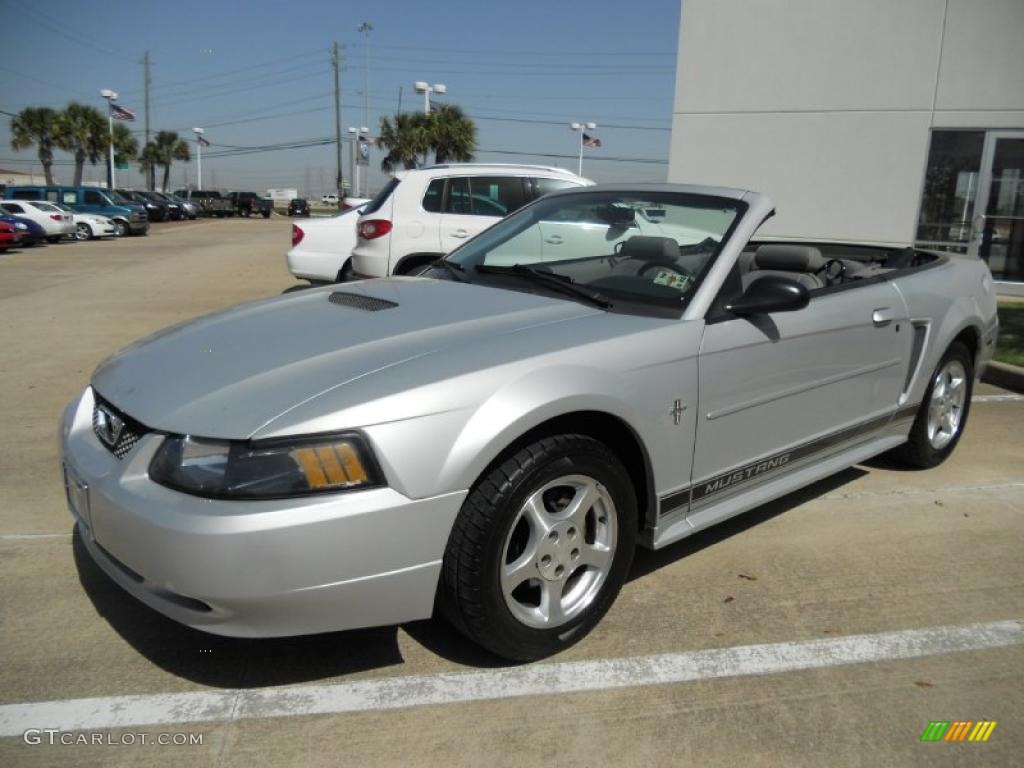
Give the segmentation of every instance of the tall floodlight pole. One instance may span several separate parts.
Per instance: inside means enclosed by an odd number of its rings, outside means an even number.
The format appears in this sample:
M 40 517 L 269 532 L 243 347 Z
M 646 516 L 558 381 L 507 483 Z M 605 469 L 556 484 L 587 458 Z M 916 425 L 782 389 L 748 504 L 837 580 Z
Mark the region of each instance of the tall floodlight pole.
M 196 134 L 197 144 L 197 190 L 203 190 L 202 175 L 201 153 L 202 145 L 202 136 L 204 132 L 204 129 L 199 127 L 195 127 L 191 130 Z
M 150 140 L 150 87 L 151 83 L 149 50 L 146 50 L 143 61 L 144 73 L 144 131 L 145 145 L 148 145 Z M 154 190 L 155 186 L 155 165 L 151 163 L 146 173 L 146 188 L 150 191 Z
M 368 112 L 368 66 L 369 34 L 375 29 L 371 21 L 364 21 L 357 27 L 357 32 L 364 34 L 364 87 L 363 91 L 364 107 L 364 124 L 368 125 L 369 121 Z
M 424 94 L 424 114 L 430 115 L 430 94 L 434 93 L 442 95 L 446 93 L 447 89 L 446 84 L 435 84 L 431 85 L 424 81 L 418 81 L 414 83 L 415 92 Z
M 108 185 L 108 189 L 114 189 L 115 183 L 114 149 L 112 123 L 112 108 L 113 102 L 117 100 L 118 94 L 114 91 L 107 89 L 103 89 L 100 93 L 102 97 L 106 99 L 108 103 L 108 125 L 109 147 L 109 169 L 107 181 Z
M 593 122 L 580 123 L 574 122 L 570 124 L 571 130 L 576 131 L 580 133 L 578 148 L 578 175 L 582 176 L 582 162 L 584 142 L 584 131 L 588 129 L 593 131 L 598 126 Z
M 340 74 L 341 56 L 338 43 L 333 43 L 332 61 L 334 80 L 335 118 L 336 142 L 336 191 L 340 201 L 344 196 L 342 161 L 342 150 L 340 96 Z

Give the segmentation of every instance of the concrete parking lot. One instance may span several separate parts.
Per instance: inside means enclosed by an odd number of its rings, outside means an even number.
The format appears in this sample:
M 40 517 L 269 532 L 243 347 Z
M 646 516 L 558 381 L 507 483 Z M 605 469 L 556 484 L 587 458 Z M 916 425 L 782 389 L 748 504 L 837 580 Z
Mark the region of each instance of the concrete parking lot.
M 63 498 L 55 434 L 59 412 L 105 355 L 158 328 L 248 299 L 274 295 L 295 284 L 283 265 L 290 224 L 277 218 L 177 223 L 158 227 L 146 238 L 62 245 L 0 254 L 0 730 L 0 763 L 7 765 L 446 765 L 1019 765 L 1024 740 L 1024 398 L 989 386 L 979 386 L 964 439 L 949 463 L 929 472 L 910 472 L 880 460 L 848 471 L 657 553 L 641 551 L 617 604 L 593 634 L 562 656 L 535 665 L 508 666 L 478 650 L 437 619 L 403 626 L 291 639 L 247 641 L 213 637 L 177 625 L 131 599 L 97 570 L 75 538 Z M 926 725 L 933 721 L 998 721 L 987 743 L 921 743 Z M 104 744 L 25 743 L 23 729 L 62 729 L 75 741 L 101 733 Z M 136 734 L 201 734 L 202 745 L 144 746 Z

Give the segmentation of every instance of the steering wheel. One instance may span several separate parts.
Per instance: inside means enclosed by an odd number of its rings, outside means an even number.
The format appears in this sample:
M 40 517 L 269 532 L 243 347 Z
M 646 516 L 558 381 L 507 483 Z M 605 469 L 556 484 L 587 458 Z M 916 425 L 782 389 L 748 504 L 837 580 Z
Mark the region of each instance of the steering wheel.
M 814 275 L 819 275 L 823 274 L 825 280 L 828 285 L 831 285 L 842 282 L 847 270 L 846 264 L 838 259 L 829 259 L 822 267 L 815 271 Z

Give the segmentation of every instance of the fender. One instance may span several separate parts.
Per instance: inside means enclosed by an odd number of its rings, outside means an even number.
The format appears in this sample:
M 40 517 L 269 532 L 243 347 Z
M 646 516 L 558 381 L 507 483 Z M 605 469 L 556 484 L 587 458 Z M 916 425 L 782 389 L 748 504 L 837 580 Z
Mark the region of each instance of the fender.
M 639 429 L 637 415 L 620 393 L 632 390 L 629 382 L 623 377 L 586 366 L 556 366 L 531 373 L 508 383 L 479 405 L 466 422 L 453 443 L 439 474 L 438 481 L 440 487 L 463 489 L 470 487 L 489 465 L 514 441 L 537 426 L 559 416 L 578 411 L 597 411 L 615 416 L 633 428 L 643 447 L 648 443 Z

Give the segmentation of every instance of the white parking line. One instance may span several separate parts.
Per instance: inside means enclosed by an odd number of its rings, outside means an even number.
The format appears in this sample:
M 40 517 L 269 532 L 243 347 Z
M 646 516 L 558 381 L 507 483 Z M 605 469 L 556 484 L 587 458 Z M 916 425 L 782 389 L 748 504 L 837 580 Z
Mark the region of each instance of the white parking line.
M 980 624 L 940 627 L 796 642 L 744 646 L 651 656 L 541 664 L 496 670 L 397 677 L 343 684 L 286 686 L 260 689 L 139 695 L 0 705 L 0 737 L 18 736 L 31 728 L 57 728 L 63 730 L 95 730 L 147 725 L 158 726 L 192 722 L 215 723 L 246 719 L 372 711 L 530 696 L 573 693 L 787 672 L 981 650 L 1024 644 L 1024 624 L 1016 619 Z
M 1009 394 L 977 395 L 972 396 L 972 403 L 1003 402 L 1009 402 L 1024 401 L 1024 395 L 1016 394 Z

